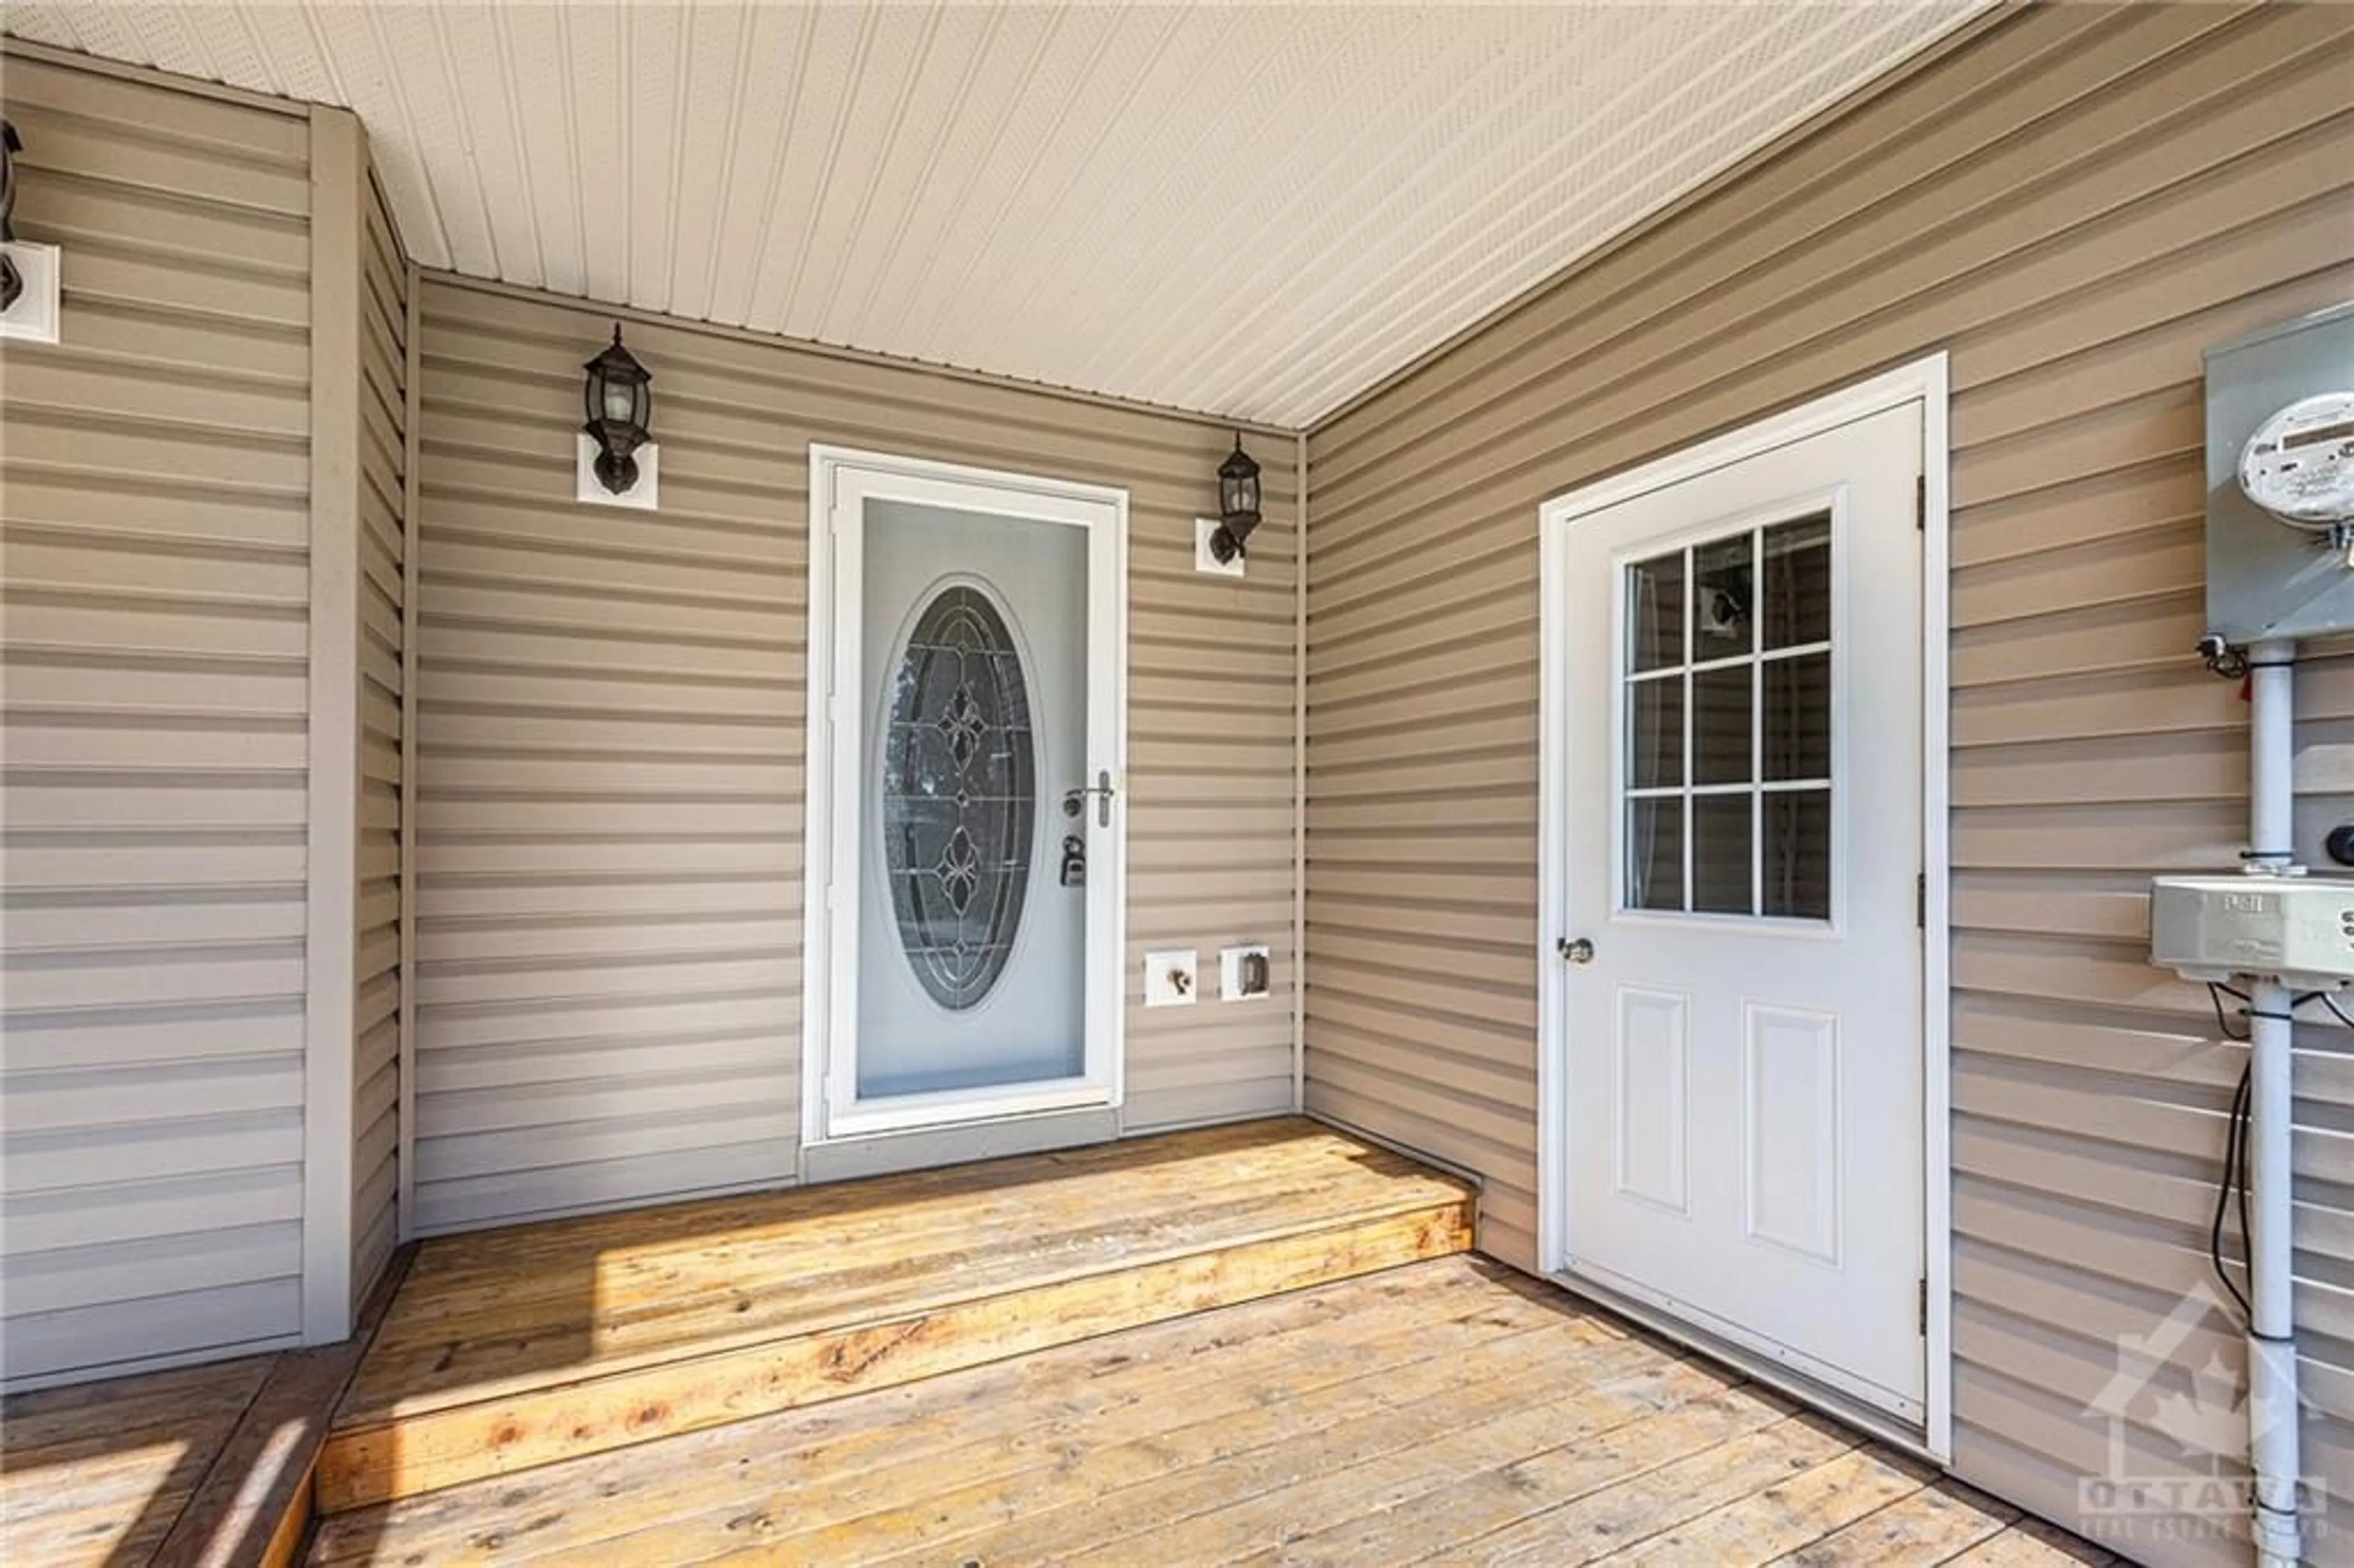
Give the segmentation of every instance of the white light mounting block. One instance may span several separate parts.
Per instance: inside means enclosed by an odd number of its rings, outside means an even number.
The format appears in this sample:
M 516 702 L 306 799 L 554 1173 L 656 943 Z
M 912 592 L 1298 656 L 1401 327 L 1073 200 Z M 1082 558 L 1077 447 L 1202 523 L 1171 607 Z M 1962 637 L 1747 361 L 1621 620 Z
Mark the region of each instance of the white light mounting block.
M 17 241 L 5 243 L 5 251 L 16 267 L 24 283 L 22 294 L 11 307 L 0 314 L 0 338 L 50 344 L 60 342 L 61 285 L 61 250 L 54 244 Z
M 1239 548 L 1231 560 L 1220 562 L 1209 544 L 1212 536 L 1222 525 L 1220 519 L 1197 517 L 1195 521 L 1196 537 L 1195 570 L 1199 573 L 1238 578 L 1246 576 L 1246 555 Z
M 632 454 L 638 468 L 638 479 L 628 490 L 616 493 L 608 490 L 595 473 L 595 463 L 600 449 L 596 441 L 584 432 L 576 434 L 576 500 L 580 503 L 651 511 L 657 509 L 660 444 L 648 441 Z

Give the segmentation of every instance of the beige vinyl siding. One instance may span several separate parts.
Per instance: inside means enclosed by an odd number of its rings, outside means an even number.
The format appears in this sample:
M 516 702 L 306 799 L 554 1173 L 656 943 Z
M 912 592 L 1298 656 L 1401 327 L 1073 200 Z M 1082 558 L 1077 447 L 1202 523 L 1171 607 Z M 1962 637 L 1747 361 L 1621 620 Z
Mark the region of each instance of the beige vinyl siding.
M 408 270 L 383 193 L 372 177 L 364 195 L 359 298 L 359 552 L 357 856 L 358 867 L 355 973 L 353 1298 L 362 1300 L 398 1239 L 398 1179 L 400 1052 L 402 693 L 407 393 Z
M 1136 1001 L 1146 947 L 1267 939 L 1287 996 L 1291 832 L 1293 535 L 1287 442 L 1267 441 L 1269 515 L 1242 586 L 1193 574 L 1192 516 L 1211 503 L 1226 432 L 1190 421 L 632 316 L 627 341 L 652 372 L 662 506 L 652 514 L 573 501 L 582 364 L 609 338 L 611 318 L 595 308 L 427 278 L 422 287 L 417 779 L 415 1223 L 426 1231 L 794 1178 L 799 1125 L 808 447 L 831 442 L 1124 486 L 1132 492 L 1129 994 Z M 1281 1110 L 1290 1104 L 1288 1008 L 1275 1004 L 1129 1014 L 1127 1126 L 1137 1128 Z
M 299 1333 L 302 1265 L 309 323 L 307 121 L 10 56 L 5 59 L 5 103 L 26 143 L 16 218 L 21 237 L 64 245 L 63 344 L 0 346 L 0 991 L 5 1045 L 0 1078 L 0 1334 L 6 1378 L 21 1383 L 284 1344 Z
M 2010 17 L 1649 228 L 1311 434 L 1307 1056 L 1309 1107 L 1484 1172 L 1481 1246 L 1524 1268 L 1535 1265 L 1537 503 L 1581 482 L 1936 349 L 1952 352 L 1956 1469 L 2048 1515 L 2074 1518 L 2077 1478 L 2105 1464 L 2106 1425 L 2084 1412 L 2115 1368 L 2117 1336 L 2145 1333 L 2206 1277 L 2204 1229 L 2240 1049 L 2213 1043 L 2205 996 L 2146 964 L 2146 880 L 2153 871 L 2231 866 L 2243 841 L 2245 707 L 2187 653 L 2201 629 L 2202 347 L 2354 294 L 2354 14 L 2339 7 L 2037 8 Z M 2344 1031 L 2312 1029 L 2299 1038 L 2299 1308 L 2314 1469 L 2339 1497 L 2354 1491 L 2353 1081 Z M 2300 676 L 2306 851 L 2354 797 L 2340 754 L 2354 666 L 2331 659 Z M 2191 1397 L 2190 1368 L 2241 1360 L 2229 1334 L 2204 1330 L 2177 1351 L 2154 1393 Z M 2142 1401 L 2125 1431 L 2133 1465 L 2163 1475 L 2185 1463 Z M 2238 1561 L 2245 1544 L 2151 1539 L 2131 1549 L 2158 1562 Z

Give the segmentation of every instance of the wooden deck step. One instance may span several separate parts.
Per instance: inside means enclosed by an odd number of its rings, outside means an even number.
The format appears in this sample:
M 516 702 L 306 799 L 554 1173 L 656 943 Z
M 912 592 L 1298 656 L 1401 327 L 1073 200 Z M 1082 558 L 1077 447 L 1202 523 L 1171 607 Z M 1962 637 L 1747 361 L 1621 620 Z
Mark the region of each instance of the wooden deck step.
M 2114 1561 L 1724 1370 L 1486 1259 L 1449 1257 L 1134 1330 L 938 1378 L 328 1518 L 313 1541 L 308 1568 L 501 1563 L 551 1568 L 739 1563 L 854 1568 L 1177 1563 L 1373 1568 L 1388 1564 L 1647 1563 L 1675 1564 L 1968 1564 L 2074 1568 Z
M 1468 1187 L 1402 1157 L 1305 1120 L 1284 1118 L 785 1192 L 716 1200 L 432 1240 L 420 1247 L 332 1425 L 317 1471 L 317 1507 L 333 1513 L 960 1370 L 1103 1334 L 1469 1249 L 1474 1202 Z

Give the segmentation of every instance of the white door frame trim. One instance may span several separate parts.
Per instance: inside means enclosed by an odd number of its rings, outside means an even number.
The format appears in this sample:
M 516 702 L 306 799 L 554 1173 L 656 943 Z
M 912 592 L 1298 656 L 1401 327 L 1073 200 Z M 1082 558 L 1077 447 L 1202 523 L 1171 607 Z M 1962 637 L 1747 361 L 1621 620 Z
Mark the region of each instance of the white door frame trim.
M 1570 675 L 1557 633 L 1567 609 L 1566 522 L 1890 409 L 1918 402 L 1923 408 L 1923 854 L 1926 880 L 1923 975 L 1925 1257 L 1928 1286 L 1924 1451 L 1943 1463 L 1952 1455 L 1952 1386 L 1949 742 L 1949 362 L 1942 351 L 1790 409 L 1546 501 L 1538 508 L 1541 553 L 1541 703 L 1539 975 L 1539 1262 L 1545 1273 L 1560 1277 L 1566 1267 L 1566 1109 L 1560 1092 L 1567 1075 L 1567 983 L 1552 944 L 1566 932 L 1566 772 Z
M 1125 900 L 1128 807 L 1128 493 L 1122 489 L 812 442 L 810 450 L 801 1129 L 802 1149 L 926 1127 L 947 1127 L 1090 1107 L 1119 1107 L 1124 1097 Z M 1090 732 L 1109 728 L 1114 789 L 1110 853 L 1088 868 L 1087 1069 L 1078 1080 L 910 1097 L 906 1107 L 828 1112 L 835 995 L 854 993 L 854 945 L 835 940 L 836 800 L 858 789 L 858 758 L 835 746 L 837 640 L 856 629 L 856 611 L 843 612 L 840 556 L 831 517 L 847 475 L 862 493 L 932 504 L 958 504 L 957 492 L 985 491 L 1002 501 L 1002 510 L 1085 526 L 1102 549 L 1089 549 Z M 1110 705 L 1108 727 L 1098 708 Z

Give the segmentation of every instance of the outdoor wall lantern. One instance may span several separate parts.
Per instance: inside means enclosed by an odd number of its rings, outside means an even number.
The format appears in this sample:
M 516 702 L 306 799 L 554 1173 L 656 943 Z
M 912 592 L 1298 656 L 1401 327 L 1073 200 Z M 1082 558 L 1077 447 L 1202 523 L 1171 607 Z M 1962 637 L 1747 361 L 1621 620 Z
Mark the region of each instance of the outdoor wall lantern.
M 13 124 L 0 117 L 0 337 L 54 344 L 59 340 L 61 254 L 57 245 L 22 241 L 16 237 L 13 221 L 17 188 L 16 155 L 22 149 L 21 138 Z
M 1234 450 L 1219 467 L 1221 514 L 1218 526 L 1209 536 L 1208 548 L 1218 563 L 1225 565 L 1246 554 L 1246 541 L 1261 522 L 1260 466 L 1245 451 L 1237 431 Z
M 620 325 L 615 324 L 611 344 L 585 365 L 585 420 L 579 443 L 583 472 L 578 482 L 579 500 L 652 508 L 659 448 L 650 443 L 651 373 L 623 346 Z
M 623 345 L 620 325 L 615 324 L 611 344 L 587 364 L 586 433 L 598 442 L 600 449 L 594 464 L 595 475 L 609 492 L 619 494 L 628 491 L 640 477 L 634 452 L 649 440 L 651 376 Z

